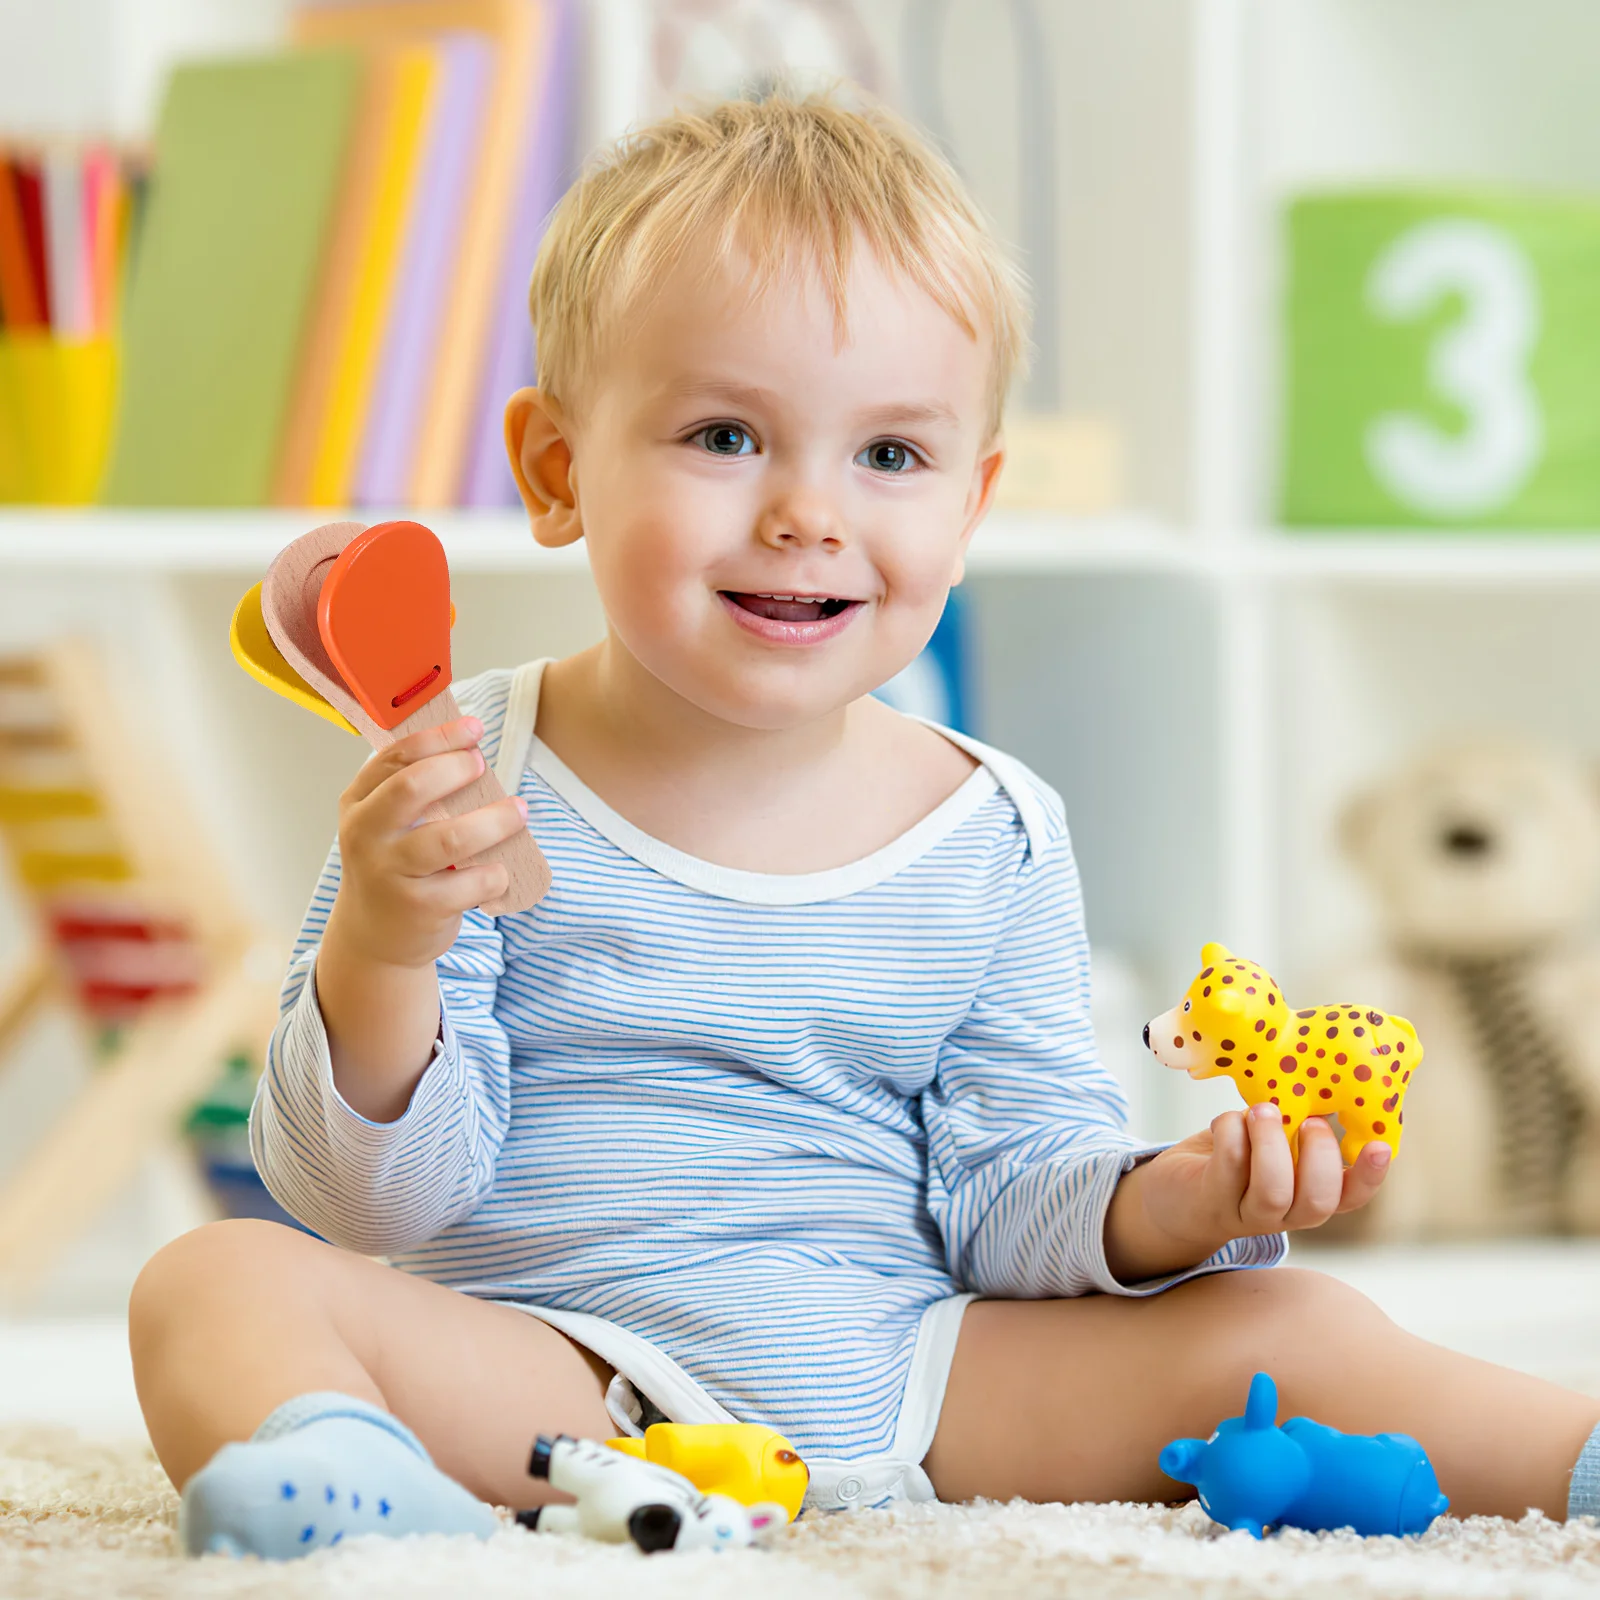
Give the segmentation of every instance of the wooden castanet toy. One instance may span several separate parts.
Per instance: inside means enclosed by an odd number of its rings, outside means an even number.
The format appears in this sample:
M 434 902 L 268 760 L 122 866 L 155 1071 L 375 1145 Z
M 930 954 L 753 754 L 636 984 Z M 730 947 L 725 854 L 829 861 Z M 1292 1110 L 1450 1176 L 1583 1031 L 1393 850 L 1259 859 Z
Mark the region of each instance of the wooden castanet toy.
M 268 632 L 262 610 L 262 584 L 257 583 L 238 601 L 230 626 L 230 645 L 235 659 L 248 674 L 280 696 L 310 711 L 350 734 L 360 737 L 358 730 L 305 681 L 288 663 Z
M 305 705 L 294 679 L 380 750 L 412 733 L 453 720 L 462 714 L 451 690 L 449 573 L 443 547 L 432 532 L 416 522 L 396 521 L 367 527 L 357 522 L 328 523 L 294 541 L 276 556 L 260 588 L 260 610 L 267 631 L 292 679 L 256 652 L 245 668 L 277 691 Z M 458 865 L 501 862 L 509 873 L 506 894 L 482 907 L 493 916 L 526 910 L 543 897 L 551 881 L 549 868 L 530 833 L 525 830 Z M 492 770 L 487 767 L 476 779 L 426 811 L 427 821 L 459 815 L 506 798 Z M 243 633 L 248 635 L 247 595 Z M 234 635 L 242 633 L 237 612 Z

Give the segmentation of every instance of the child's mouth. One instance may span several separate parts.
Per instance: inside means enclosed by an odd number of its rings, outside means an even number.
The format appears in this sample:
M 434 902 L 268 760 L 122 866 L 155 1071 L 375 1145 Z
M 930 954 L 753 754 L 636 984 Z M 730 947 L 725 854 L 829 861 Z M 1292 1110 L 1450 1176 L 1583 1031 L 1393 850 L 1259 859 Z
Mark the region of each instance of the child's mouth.
M 732 620 L 747 633 L 776 646 L 808 646 L 824 643 L 850 627 L 856 615 L 865 609 L 864 601 L 849 598 L 720 590 L 717 595 Z
M 801 597 L 788 595 L 722 591 L 726 598 L 741 609 L 771 621 L 786 622 L 817 622 L 837 616 L 859 602 L 833 597 Z

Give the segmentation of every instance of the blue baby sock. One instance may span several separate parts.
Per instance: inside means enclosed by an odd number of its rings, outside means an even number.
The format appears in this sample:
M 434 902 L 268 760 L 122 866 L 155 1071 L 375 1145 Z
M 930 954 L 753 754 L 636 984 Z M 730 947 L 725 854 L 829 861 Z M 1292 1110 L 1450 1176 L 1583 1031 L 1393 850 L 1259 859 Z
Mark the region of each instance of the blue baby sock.
M 1600 1517 L 1600 1426 L 1597 1426 L 1585 1443 L 1571 1475 L 1567 1513 L 1568 1518 L 1581 1516 Z
M 288 1559 L 364 1534 L 464 1533 L 487 1538 L 500 1526 L 494 1511 L 437 1468 L 416 1436 L 392 1415 L 364 1401 L 334 1391 L 304 1394 L 280 1406 L 263 1422 L 249 1442 L 227 1444 L 184 1486 L 179 1517 L 180 1538 L 189 1554 L 218 1553 Z

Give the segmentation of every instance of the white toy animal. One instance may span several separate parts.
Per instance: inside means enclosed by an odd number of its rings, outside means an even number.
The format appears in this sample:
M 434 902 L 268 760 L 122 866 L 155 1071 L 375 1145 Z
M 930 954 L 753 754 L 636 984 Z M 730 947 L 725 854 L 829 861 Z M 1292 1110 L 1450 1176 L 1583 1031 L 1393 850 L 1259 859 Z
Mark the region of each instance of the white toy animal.
M 661 1466 L 632 1458 L 595 1441 L 540 1435 L 533 1446 L 528 1472 L 576 1498 L 576 1506 L 551 1505 L 518 1514 L 518 1522 L 541 1533 L 575 1534 L 614 1544 L 630 1540 L 642 1551 L 710 1549 L 716 1551 L 751 1546 L 763 1532 L 787 1525 L 787 1511 L 773 1502 L 746 1507 L 726 1496 L 703 1494 L 688 1478 Z

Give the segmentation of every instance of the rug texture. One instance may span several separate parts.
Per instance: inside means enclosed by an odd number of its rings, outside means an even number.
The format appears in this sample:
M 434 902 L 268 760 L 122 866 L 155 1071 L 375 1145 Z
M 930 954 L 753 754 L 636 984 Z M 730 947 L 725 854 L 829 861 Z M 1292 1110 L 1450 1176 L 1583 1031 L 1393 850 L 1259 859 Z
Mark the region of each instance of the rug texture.
M 1196 1507 L 994 1504 L 918 1507 L 805 1519 L 765 1550 L 646 1558 L 629 1549 L 533 1535 L 511 1525 L 488 1543 L 440 1538 L 364 1541 L 282 1565 L 213 1557 L 191 1562 L 178 1554 L 175 1539 L 177 1499 L 148 1450 L 134 1445 L 104 1445 L 56 1430 L 0 1430 L 0 1595 L 10 1600 L 50 1597 L 335 1597 L 352 1600 L 468 1595 L 477 1600 L 578 1600 L 602 1594 L 668 1600 L 808 1600 L 820 1594 L 890 1600 L 901 1597 L 1070 1596 L 1077 1600 L 1144 1600 L 1148 1597 L 1467 1597 L 1565 1599 L 1600 1594 L 1600 1526 L 1590 1523 L 1442 1521 L 1426 1536 L 1408 1541 L 1290 1533 L 1259 1543 L 1242 1534 L 1221 1535 Z

